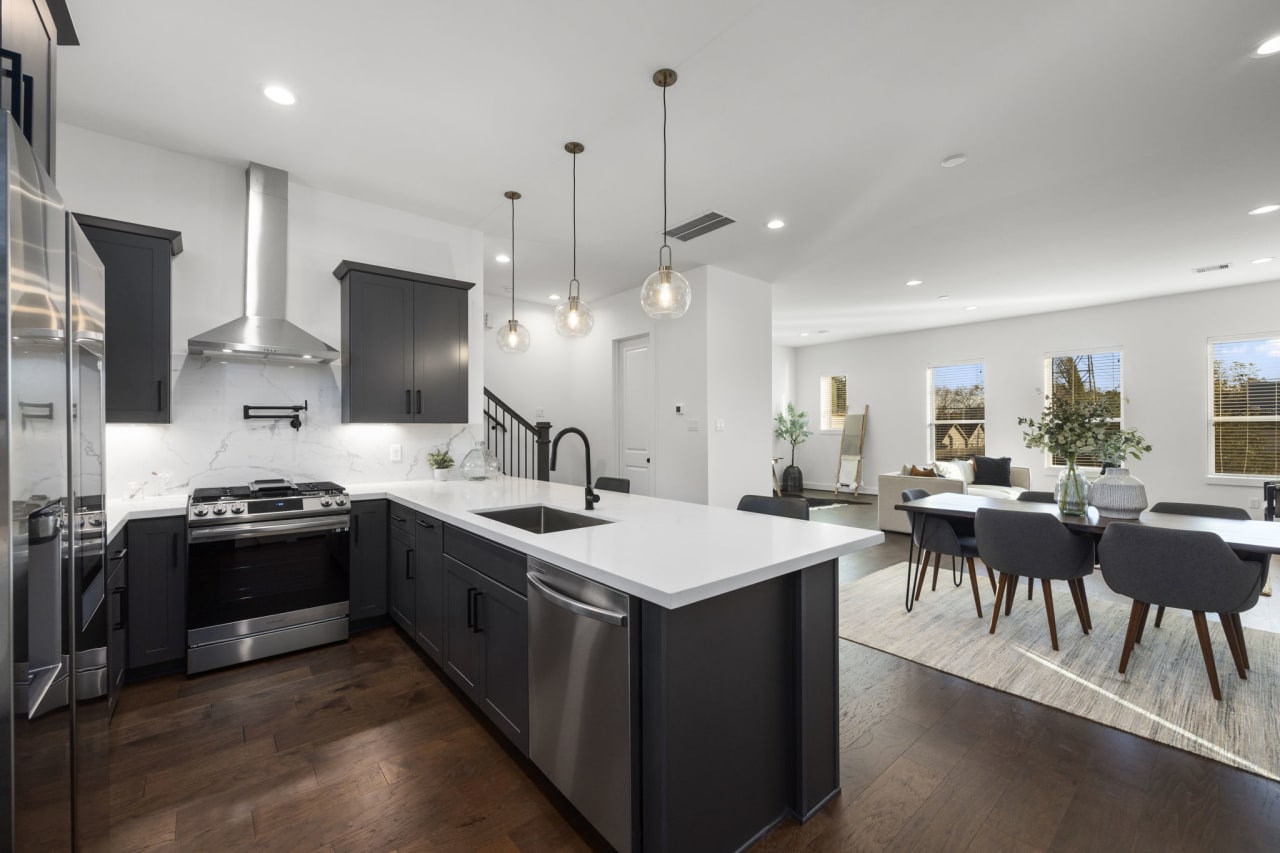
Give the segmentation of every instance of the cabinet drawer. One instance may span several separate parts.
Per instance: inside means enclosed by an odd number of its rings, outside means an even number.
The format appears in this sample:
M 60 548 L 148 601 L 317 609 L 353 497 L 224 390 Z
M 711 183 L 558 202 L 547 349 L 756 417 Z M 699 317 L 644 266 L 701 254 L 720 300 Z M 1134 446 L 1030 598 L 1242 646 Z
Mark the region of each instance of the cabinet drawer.
M 393 531 L 397 530 L 413 536 L 415 519 L 418 514 L 396 503 L 389 503 L 389 528 Z
M 524 554 L 494 543 L 450 525 L 446 525 L 444 533 L 444 553 L 467 565 L 509 588 L 522 596 L 526 595 L 526 567 L 527 559 Z

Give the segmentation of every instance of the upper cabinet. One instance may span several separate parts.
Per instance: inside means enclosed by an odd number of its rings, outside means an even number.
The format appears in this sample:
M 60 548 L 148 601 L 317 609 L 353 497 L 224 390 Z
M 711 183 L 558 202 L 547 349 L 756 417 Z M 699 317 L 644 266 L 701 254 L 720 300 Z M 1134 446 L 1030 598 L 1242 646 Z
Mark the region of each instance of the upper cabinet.
M 104 266 L 106 278 L 106 419 L 108 423 L 170 423 L 171 281 L 171 258 L 183 251 L 180 232 L 78 214 L 76 218 Z
M 51 176 L 55 176 L 55 48 L 56 44 L 77 44 L 65 0 L 0 0 L 0 107 L 12 114 L 35 151 L 37 158 Z
M 435 276 L 402 271 L 344 260 L 333 273 L 341 281 L 342 361 L 342 420 L 346 423 L 466 423 L 468 419 L 468 291 L 474 284 Z

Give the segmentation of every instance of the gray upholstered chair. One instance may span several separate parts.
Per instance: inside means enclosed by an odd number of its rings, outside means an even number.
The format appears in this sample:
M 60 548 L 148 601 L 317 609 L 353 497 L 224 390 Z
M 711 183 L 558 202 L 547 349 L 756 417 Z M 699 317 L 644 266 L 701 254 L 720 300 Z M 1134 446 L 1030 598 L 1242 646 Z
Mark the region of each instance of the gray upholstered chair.
M 1155 504 L 1149 508 L 1150 512 L 1233 520 L 1251 520 L 1247 510 L 1237 507 L 1209 504 L 1163 501 Z M 1264 566 L 1264 586 L 1265 584 L 1265 568 L 1270 560 L 1266 557 L 1255 558 L 1252 554 L 1236 552 L 1243 559 L 1261 559 Z M 1165 606 L 1158 606 L 1154 624 L 1157 629 L 1161 626 L 1165 610 Z M 1144 612 L 1136 640 L 1140 644 L 1144 630 L 1147 614 Z
M 995 632 L 1002 600 L 1004 601 L 1006 616 L 1010 612 L 1018 578 L 1041 578 L 1052 648 L 1058 650 L 1057 634 L 1051 587 L 1051 580 L 1067 581 L 1084 634 L 1088 634 L 1092 626 L 1083 581 L 1094 569 L 1094 549 L 1091 539 L 1071 532 L 1053 515 L 1023 511 L 979 508 L 975 518 L 977 544 L 986 563 L 1000 573 L 990 634 Z
M 1052 491 L 1023 491 L 1017 497 L 1017 501 L 1043 503 L 1057 503 Z
M 1263 584 L 1264 563 L 1242 559 L 1214 533 L 1119 523 L 1108 525 L 1099 546 L 1104 578 L 1112 590 L 1133 599 L 1129 626 L 1118 670 L 1124 673 L 1150 604 L 1191 610 L 1214 699 L 1222 699 L 1205 616 L 1206 612 L 1218 613 L 1240 679 L 1247 678 L 1248 663 L 1239 613 L 1255 606 Z
M 974 561 L 979 555 L 977 544 L 972 534 L 972 523 L 965 519 L 951 519 L 920 513 L 910 513 L 914 545 L 921 551 L 919 577 L 914 594 L 914 600 L 918 601 L 922 591 L 929 558 L 934 558 L 932 588 L 936 592 L 941 556 L 946 555 L 952 557 L 953 575 L 956 575 L 955 558 L 966 561 L 978 617 L 983 617 Z M 930 494 L 925 489 L 910 489 L 902 491 L 901 496 L 904 503 L 926 497 Z M 994 592 L 995 588 L 994 575 L 988 566 L 987 573 Z M 961 580 L 956 576 L 956 585 L 960 586 Z
M 809 520 L 809 506 L 803 497 L 782 497 L 751 495 L 745 495 L 740 500 L 737 506 L 737 510 L 784 517 L 802 520 Z
M 605 490 L 623 493 L 630 493 L 630 480 L 626 478 L 602 476 L 596 478 L 594 488 L 598 490 Z

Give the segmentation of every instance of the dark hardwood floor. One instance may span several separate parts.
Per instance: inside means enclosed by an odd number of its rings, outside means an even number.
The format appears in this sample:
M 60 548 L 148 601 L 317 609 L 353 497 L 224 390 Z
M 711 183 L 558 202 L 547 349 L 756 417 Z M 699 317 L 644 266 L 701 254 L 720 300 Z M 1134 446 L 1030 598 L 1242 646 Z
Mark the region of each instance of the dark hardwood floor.
M 350 642 L 198 676 L 165 678 L 126 687 L 113 726 L 111 850 L 547 851 L 592 849 L 600 842 L 524 760 L 509 750 L 395 629 L 385 628 L 352 637 Z M 925 850 L 930 851 L 1079 851 L 1274 850 L 1280 848 L 1280 784 L 947 675 L 853 643 L 840 641 L 842 794 L 805 825 L 787 821 L 752 849 L 759 851 Z M 845 583 L 905 559 L 906 537 L 886 533 L 887 543 L 840 560 L 840 580 Z M 863 505 L 817 510 L 816 522 L 875 526 L 875 507 Z

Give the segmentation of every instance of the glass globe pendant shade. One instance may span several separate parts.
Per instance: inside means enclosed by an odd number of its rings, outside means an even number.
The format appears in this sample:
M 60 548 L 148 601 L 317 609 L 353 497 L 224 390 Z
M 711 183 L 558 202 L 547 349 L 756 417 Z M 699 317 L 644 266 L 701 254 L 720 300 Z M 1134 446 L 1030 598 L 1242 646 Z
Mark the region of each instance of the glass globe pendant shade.
M 588 304 L 576 296 L 570 296 L 567 302 L 557 306 L 554 313 L 554 321 L 556 330 L 560 335 L 568 337 L 581 337 L 586 335 L 591 331 L 594 321 L 593 311 Z
M 646 279 L 642 287 L 641 298 L 642 306 L 648 316 L 656 319 L 681 317 L 688 310 L 691 300 L 691 287 L 684 276 L 667 265 L 663 265 Z
M 526 327 L 513 319 L 498 330 L 498 343 L 501 350 L 508 352 L 524 352 L 528 350 L 530 345 L 530 336 Z

